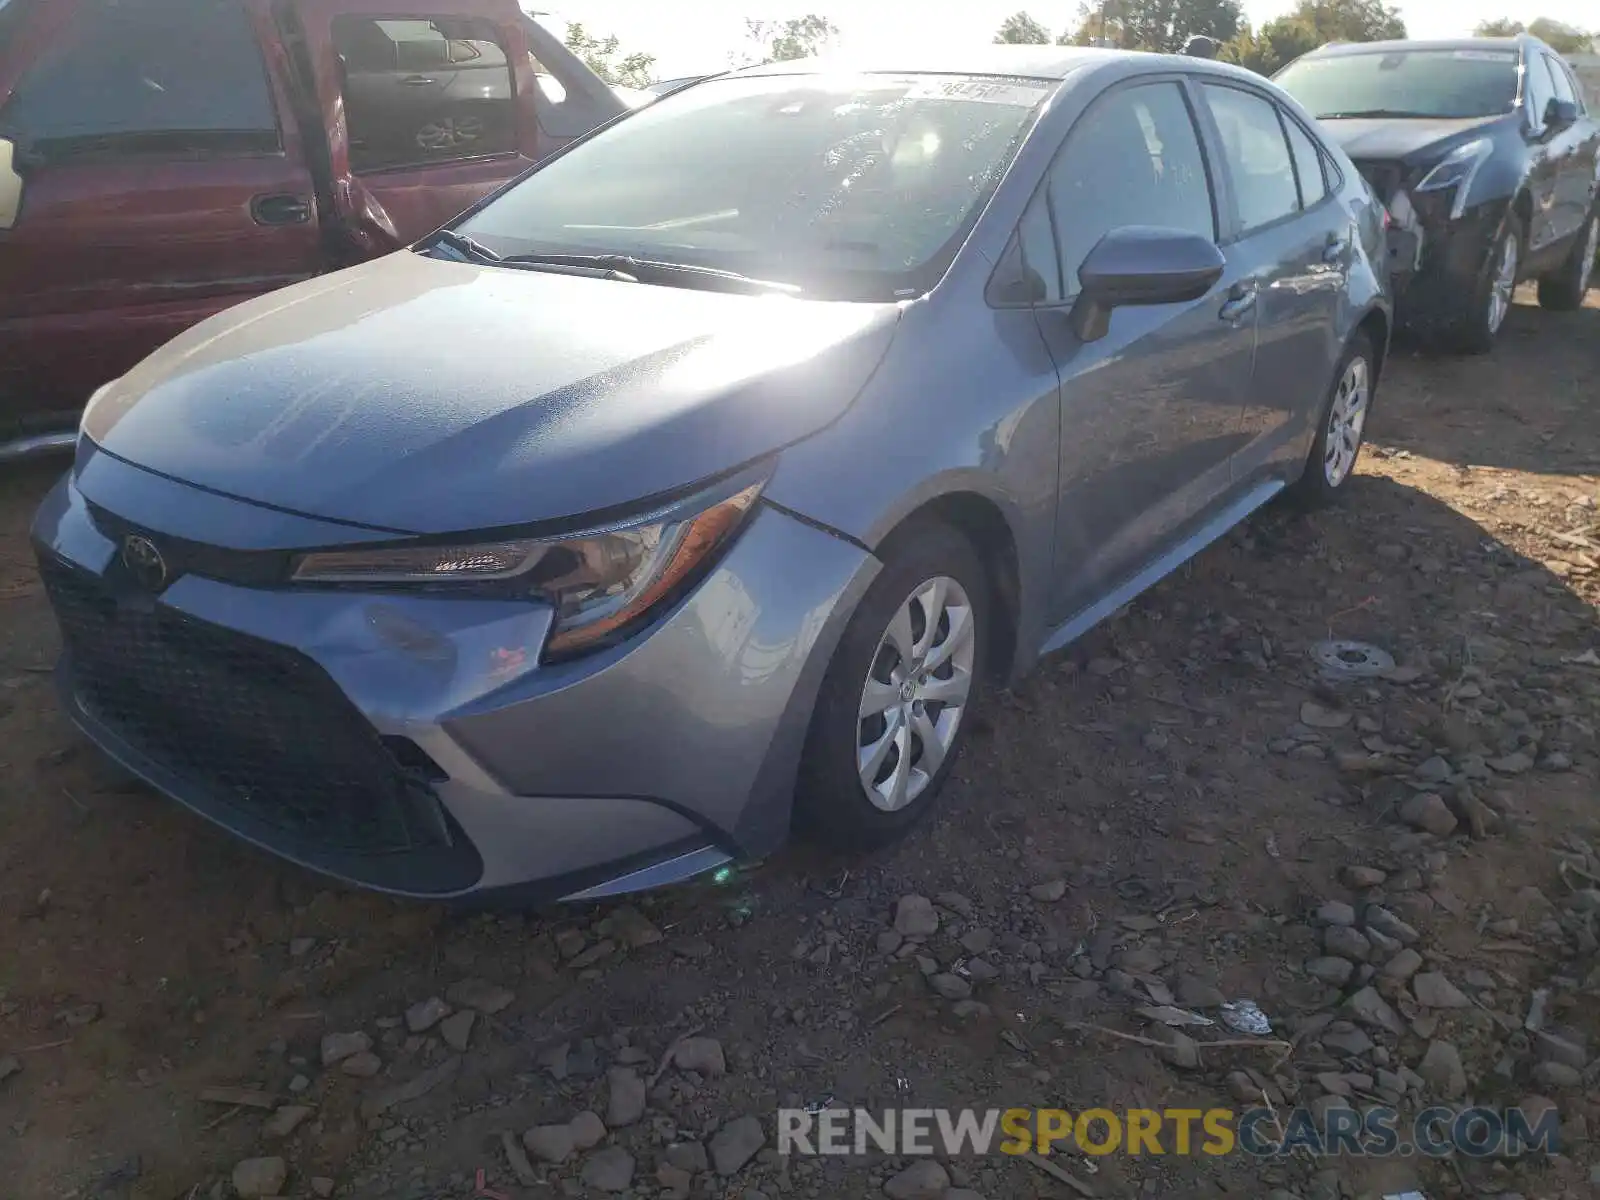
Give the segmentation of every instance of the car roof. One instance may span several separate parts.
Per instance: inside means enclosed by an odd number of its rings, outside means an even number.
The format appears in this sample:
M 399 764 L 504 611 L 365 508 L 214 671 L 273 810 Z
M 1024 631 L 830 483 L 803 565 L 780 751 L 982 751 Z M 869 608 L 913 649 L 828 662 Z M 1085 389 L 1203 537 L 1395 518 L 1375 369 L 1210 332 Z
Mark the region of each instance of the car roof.
M 1073 46 L 991 44 L 942 50 L 880 50 L 763 64 L 737 71 L 736 75 L 758 75 L 844 71 L 869 73 L 1006 75 L 1060 81 L 1080 68 L 1118 58 L 1143 60 L 1158 56 L 1140 52 Z M 1196 64 L 1206 60 L 1183 58 L 1184 64 Z
M 1061 82 L 1082 69 L 1122 64 L 1131 71 L 1165 69 L 1220 76 L 1257 86 L 1271 84 L 1264 77 L 1234 64 L 1192 56 L 1163 54 L 1141 51 L 1074 46 L 992 44 L 935 51 L 875 51 L 762 64 L 729 73 L 728 77 L 835 72 L 901 74 L 955 74 L 1009 76 Z
M 1415 51 L 1494 50 L 1517 51 L 1529 44 L 1540 46 L 1546 45 L 1540 39 L 1524 34 L 1508 37 L 1468 37 L 1448 39 L 1416 40 L 1395 40 L 1354 43 L 1328 43 L 1306 54 L 1306 58 L 1317 58 L 1377 53 L 1391 53 Z

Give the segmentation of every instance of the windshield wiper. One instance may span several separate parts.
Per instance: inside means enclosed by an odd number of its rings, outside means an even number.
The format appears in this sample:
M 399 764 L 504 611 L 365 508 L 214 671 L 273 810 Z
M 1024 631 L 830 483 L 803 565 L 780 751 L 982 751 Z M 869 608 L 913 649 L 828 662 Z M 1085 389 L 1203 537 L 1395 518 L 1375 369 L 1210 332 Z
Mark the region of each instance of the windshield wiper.
M 503 261 L 501 256 L 469 236 L 447 229 L 441 229 L 434 235 L 433 243 L 446 245 L 469 259 L 484 262 L 498 262 Z
M 639 258 L 624 254 L 531 253 L 504 256 L 495 261 L 510 265 L 563 267 L 591 270 L 635 282 L 645 281 L 682 286 L 718 284 L 733 291 L 799 293 L 802 289 L 795 285 L 749 277 L 733 271 L 684 263 Z
M 1411 111 L 1390 109 L 1370 109 L 1366 110 L 1338 111 L 1317 114 L 1319 119 L 1360 119 L 1375 118 L 1414 119 L 1434 119 L 1432 114 Z

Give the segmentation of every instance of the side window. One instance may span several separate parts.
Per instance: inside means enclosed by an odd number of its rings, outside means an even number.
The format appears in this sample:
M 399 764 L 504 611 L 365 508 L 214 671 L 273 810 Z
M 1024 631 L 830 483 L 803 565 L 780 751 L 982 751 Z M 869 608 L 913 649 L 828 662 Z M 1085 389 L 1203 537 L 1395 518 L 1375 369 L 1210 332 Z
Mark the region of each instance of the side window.
M 1308 133 L 1291 117 L 1286 114 L 1280 114 L 1287 134 L 1300 191 L 1301 207 L 1307 209 L 1317 205 L 1328 193 L 1323 157 Z
M 1297 212 L 1300 203 L 1289 148 L 1276 106 L 1256 94 L 1228 86 L 1207 84 L 1202 87 L 1219 129 L 1245 233 Z
M 511 63 L 494 27 L 486 22 L 456 19 L 402 19 L 338 16 L 333 21 L 333 39 L 340 61 L 352 170 L 363 172 L 514 152 L 517 146 L 514 80 Z
M 31 67 L 0 116 L 8 130 L 27 139 L 43 155 L 73 153 L 161 155 L 273 153 L 280 147 L 277 119 L 261 54 L 243 5 L 201 0 L 88 0 L 68 36 Z
M 1548 55 L 1542 55 L 1545 66 L 1550 76 L 1553 93 L 1556 99 L 1577 104 L 1578 96 L 1565 70 L 1564 65 Z
M 1091 249 L 1113 228 L 1130 225 L 1164 226 L 1216 238 L 1213 202 L 1203 154 L 1188 104 L 1179 84 L 1167 82 L 1120 88 L 1097 101 L 1073 128 L 1050 170 L 1046 187 L 1066 297 L 1078 292 L 1078 270 Z

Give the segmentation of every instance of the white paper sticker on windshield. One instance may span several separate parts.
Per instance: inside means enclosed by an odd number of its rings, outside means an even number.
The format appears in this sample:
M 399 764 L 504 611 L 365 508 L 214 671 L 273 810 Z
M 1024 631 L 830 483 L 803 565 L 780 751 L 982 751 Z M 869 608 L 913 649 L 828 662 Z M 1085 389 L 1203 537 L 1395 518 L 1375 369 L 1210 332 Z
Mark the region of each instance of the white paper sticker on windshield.
M 1451 57 L 1460 60 L 1491 62 L 1515 62 L 1517 57 L 1516 52 L 1511 51 L 1464 49 L 1454 51 Z
M 1044 83 L 1032 83 L 1009 80 L 959 78 L 955 79 L 923 79 L 907 92 L 906 99 L 945 99 L 1026 107 L 1031 107 L 1039 103 L 1048 93 L 1052 85 Z

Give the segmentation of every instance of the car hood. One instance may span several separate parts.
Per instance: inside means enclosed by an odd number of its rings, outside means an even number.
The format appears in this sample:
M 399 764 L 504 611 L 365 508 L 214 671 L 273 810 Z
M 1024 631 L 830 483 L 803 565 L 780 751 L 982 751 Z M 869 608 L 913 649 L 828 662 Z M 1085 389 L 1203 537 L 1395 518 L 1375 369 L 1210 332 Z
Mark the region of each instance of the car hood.
M 1402 162 L 1429 156 L 1436 148 L 1442 152 L 1448 144 L 1462 139 L 1471 132 L 1495 124 L 1501 117 L 1464 119 L 1323 119 L 1320 124 L 1352 160 Z
M 660 497 L 808 436 L 842 414 L 887 351 L 900 312 L 896 306 L 725 294 L 438 260 L 405 251 L 230 308 L 177 338 L 101 393 L 84 416 L 84 432 L 96 446 L 135 465 L 216 492 L 314 517 L 407 533 L 448 533 L 571 519 Z

